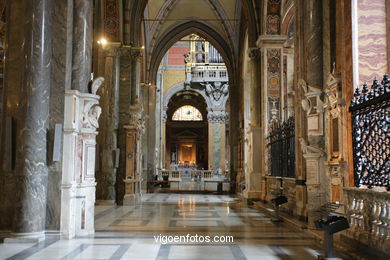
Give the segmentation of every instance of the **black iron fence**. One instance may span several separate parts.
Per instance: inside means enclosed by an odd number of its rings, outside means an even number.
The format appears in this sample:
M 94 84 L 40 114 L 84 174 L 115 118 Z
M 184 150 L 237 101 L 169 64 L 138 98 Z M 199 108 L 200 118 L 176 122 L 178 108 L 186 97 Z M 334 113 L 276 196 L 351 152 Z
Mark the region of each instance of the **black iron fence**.
M 390 108 L 390 79 L 386 74 L 380 84 L 378 80 L 374 80 L 370 90 L 365 83 L 361 90 L 357 87 L 349 110 L 352 114 L 353 148 L 355 182 L 355 186 L 367 185 L 368 189 L 374 186 L 386 187 L 390 191 Z
M 270 171 L 272 176 L 291 177 L 295 177 L 295 143 L 294 139 L 295 133 L 295 122 L 293 117 L 290 117 L 288 120 L 282 123 L 273 123 L 270 128 L 270 132 L 268 138 L 269 159 L 270 165 Z

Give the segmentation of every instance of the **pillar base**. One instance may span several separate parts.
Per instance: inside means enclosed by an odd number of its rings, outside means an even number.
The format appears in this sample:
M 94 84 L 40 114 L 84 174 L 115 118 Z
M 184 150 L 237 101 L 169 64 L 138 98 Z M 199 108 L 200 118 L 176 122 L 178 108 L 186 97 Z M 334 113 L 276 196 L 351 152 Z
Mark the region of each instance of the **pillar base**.
M 244 190 L 243 193 L 244 198 L 249 199 L 260 199 L 261 197 L 261 191 L 259 190 Z
M 141 194 L 129 194 L 125 195 L 123 202 L 123 205 L 133 205 L 138 203 L 141 202 Z
M 95 205 L 116 205 L 116 204 L 115 200 L 96 200 L 95 203 Z
M 37 243 L 41 242 L 45 240 L 45 234 L 42 230 L 42 232 L 38 232 L 20 233 L 10 233 L 11 237 L 5 238 L 3 242 L 4 243 Z

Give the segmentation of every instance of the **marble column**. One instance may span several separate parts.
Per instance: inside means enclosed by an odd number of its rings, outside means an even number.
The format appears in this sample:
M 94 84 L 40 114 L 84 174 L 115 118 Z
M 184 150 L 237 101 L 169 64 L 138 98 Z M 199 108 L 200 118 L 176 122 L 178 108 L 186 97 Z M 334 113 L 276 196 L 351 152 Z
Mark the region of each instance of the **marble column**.
M 73 18 L 73 42 L 72 65 L 72 89 L 78 90 L 85 93 L 88 92 L 88 84 L 91 79 L 92 53 L 92 43 L 93 29 L 92 25 L 93 19 L 93 0 L 75 0 L 74 3 Z
M 117 162 L 120 151 L 117 146 L 117 141 L 119 118 L 119 91 L 120 55 L 127 51 L 118 45 L 109 45 L 104 47 L 105 61 L 105 66 L 104 73 L 105 83 L 102 89 L 100 102 L 102 109 L 101 122 L 99 130 L 98 141 L 100 149 L 100 168 L 97 172 L 97 191 L 96 196 L 100 204 L 103 200 L 106 203 L 115 201 L 115 188 L 117 169 L 118 167 Z
M 225 171 L 225 167 L 226 157 L 225 159 L 226 151 L 226 123 L 228 118 L 227 113 L 223 110 L 209 110 L 207 118 L 208 122 L 208 129 L 209 135 L 208 133 L 209 139 L 208 168 L 210 170 L 216 170 L 221 169 L 223 173 Z
M 156 114 L 156 106 L 160 103 L 157 103 L 157 99 L 156 86 L 152 85 L 144 88 L 148 93 L 148 103 L 146 104 L 148 107 L 148 113 L 149 117 L 148 117 L 147 140 L 147 169 L 146 180 L 153 180 L 156 171 L 157 165 L 156 165 L 158 158 L 158 154 L 160 151 L 156 148 L 158 147 L 156 137 L 158 134 L 159 125 L 158 118 Z
M 322 55 L 323 49 L 322 45 L 323 41 L 322 28 L 322 4 L 314 1 L 304 1 L 304 6 L 305 10 L 303 10 L 304 16 L 303 15 L 304 23 L 304 37 L 306 70 L 306 80 L 309 85 L 316 88 L 323 88 L 323 59 Z
M 229 112 L 230 112 L 229 125 L 230 126 L 229 131 L 229 139 L 230 151 L 229 155 L 230 167 L 229 169 L 231 181 L 237 181 L 238 164 L 239 154 L 238 144 L 239 130 L 239 98 L 232 98 L 229 103 L 230 107 Z M 230 95 L 236 97 L 239 95 L 238 86 L 230 84 Z
M 131 62 L 131 98 L 130 102 L 132 106 L 140 102 L 140 82 L 141 64 L 141 60 L 142 54 L 141 50 L 137 49 L 133 49 L 131 52 L 132 59 Z
M 324 170 L 324 149 L 325 141 L 324 136 L 323 101 L 321 97 L 323 94 L 323 58 L 322 5 L 312 1 L 302 1 L 303 9 L 298 8 L 298 15 L 303 21 L 303 43 L 301 46 L 304 57 L 303 63 L 304 69 L 298 82 L 298 88 L 302 89 L 303 99 L 301 100 L 302 108 L 305 112 L 306 130 L 306 135 L 299 140 L 306 167 L 307 203 L 308 221 L 310 226 L 313 226 L 313 222 L 318 218 L 316 211 L 320 206 L 328 201 L 325 182 L 327 182 Z
M 50 78 L 51 72 L 51 4 L 51 0 L 33 0 L 31 1 L 12 1 L 10 8 L 11 10 L 17 6 L 15 10 L 19 10 L 20 5 L 24 5 L 26 12 L 18 14 L 23 17 L 24 43 L 21 55 L 24 56 L 24 63 L 20 69 L 23 74 L 20 79 L 12 79 L 20 81 L 21 97 L 18 113 L 18 119 L 17 138 L 18 142 L 17 149 L 15 174 L 16 179 L 15 202 L 15 209 L 13 223 L 13 230 L 18 236 L 36 238 L 44 237 L 46 211 L 48 171 L 47 162 L 47 131 L 49 123 L 50 90 L 51 82 Z M 9 45 L 14 44 L 9 41 Z
M 161 151 L 162 169 L 169 169 L 170 161 L 169 163 L 170 158 L 170 154 L 168 150 L 167 151 L 166 136 L 166 128 L 167 116 L 165 108 L 164 107 L 162 112 L 161 129 Z
M 116 203 L 119 205 L 123 205 L 123 199 L 125 195 L 125 184 L 123 180 L 126 178 L 126 152 L 127 134 L 129 130 L 129 126 L 134 125 L 131 120 L 138 121 L 138 110 L 141 111 L 142 107 L 139 103 L 139 92 L 140 84 L 139 80 L 140 72 L 140 60 L 142 56 L 141 49 L 131 49 L 128 55 L 122 56 L 120 59 L 120 73 L 119 96 L 119 115 L 118 138 L 118 146 L 121 152 L 120 154 L 119 167 L 117 172 L 116 185 Z
M 247 55 L 249 56 L 250 76 L 250 120 L 249 125 L 246 130 L 248 139 L 247 154 L 248 158 L 247 167 L 245 167 L 246 185 L 244 192 L 244 197 L 252 199 L 260 199 L 261 185 L 261 175 L 262 163 L 261 155 L 265 153 L 262 150 L 262 141 L 260 117 L 261 115 L 261 103 L 262 105 L 259 78 L 259 70 L 260 52 L 258 48 L 249 48 Z

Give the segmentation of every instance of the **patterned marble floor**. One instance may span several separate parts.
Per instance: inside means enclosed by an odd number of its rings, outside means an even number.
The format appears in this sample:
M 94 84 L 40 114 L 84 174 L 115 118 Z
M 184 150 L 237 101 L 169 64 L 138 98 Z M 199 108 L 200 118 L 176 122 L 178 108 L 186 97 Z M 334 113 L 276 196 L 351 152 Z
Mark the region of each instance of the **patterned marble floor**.
M 205 259 L 211 260 L 278 259 L 316 259 L 320 249 L 318 244 L 308 235 L 285 224 L 274 224 L 265 213 L 245 205 L 234 198 L 227 196 L 205 195 L 165 194 L 147 194 L 142 197 L 142 202 L 132 206 L 96 206 L 95 224 L 96 232 L 94 237 L 84 237 L 71 240 L 61 240 L 55 235 L 47 235 L 47 239 L 43 242 L 38 244 L 0 244 L 0 259 L 15 259 L 44 260 L 59 259 L 63 260 L 80 259 L 154 259 L 196 260 Z M 156 242 L 154 236 L 187 236 L 233 236 L 234 242 L 224 243 L 166 243 Z

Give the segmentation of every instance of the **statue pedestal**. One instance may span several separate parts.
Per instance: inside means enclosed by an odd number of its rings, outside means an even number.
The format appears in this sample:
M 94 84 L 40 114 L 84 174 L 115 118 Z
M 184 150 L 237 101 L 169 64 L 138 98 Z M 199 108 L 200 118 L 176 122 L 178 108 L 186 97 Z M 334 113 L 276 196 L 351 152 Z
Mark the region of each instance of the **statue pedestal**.
M 92 87 L 94 94 L 82 93 L 76 90 L 68 90 L 65 94 L 65 113 L 64 126 L 63 149 L 63 165 L 61 205 L 61 234 L 63 238 L 71 239 L 76 236 L 82 236 L 94 234 L 94 215 L 95 193 L 95 168 L 96 138 L 98 125 L 98 121 L 101 111 L 99 104 L 99 96 L 95 94 L 103 79 L 97 78 Z

